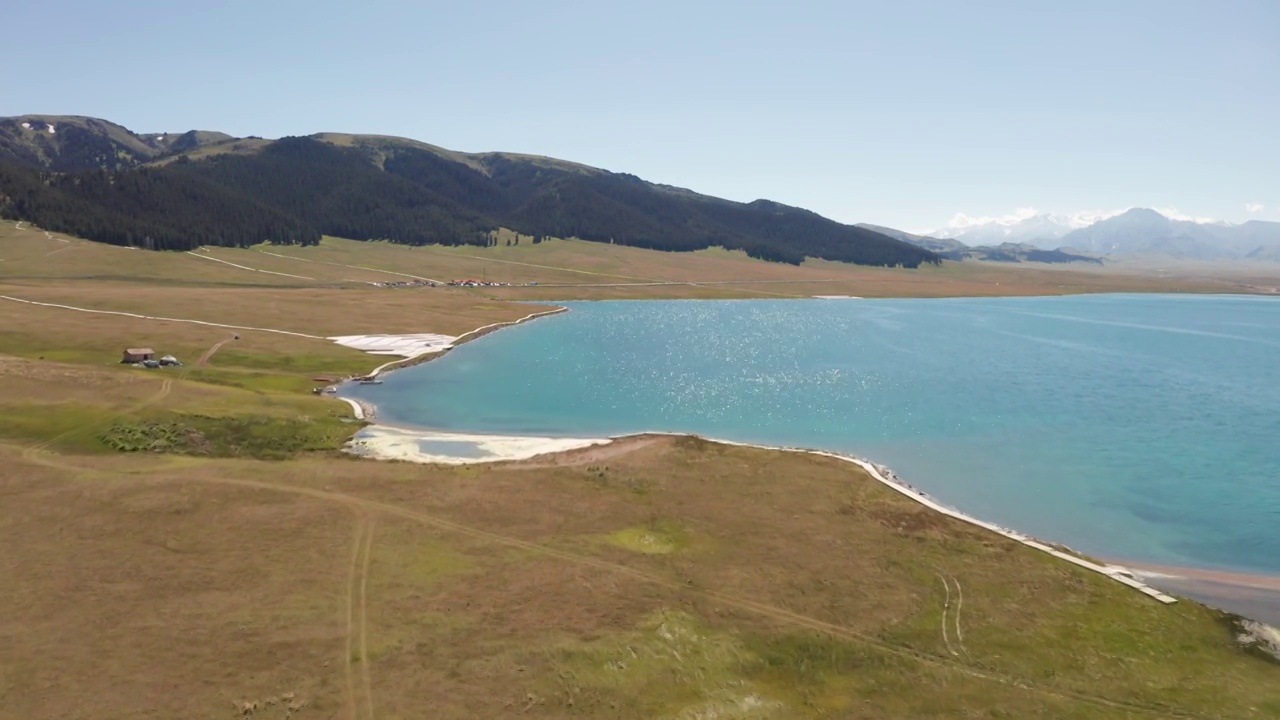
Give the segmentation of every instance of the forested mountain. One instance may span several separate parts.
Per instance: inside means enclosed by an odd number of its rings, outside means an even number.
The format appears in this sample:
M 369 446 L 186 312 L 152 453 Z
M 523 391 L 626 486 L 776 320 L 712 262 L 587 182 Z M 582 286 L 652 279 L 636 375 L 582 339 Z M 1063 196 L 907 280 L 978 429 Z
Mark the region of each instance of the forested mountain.
M 500 153 L 464 154 L 405 139 L 331 134 L 250 143 L 217 133 L 194 132 L 177 135 L 136 135 L 117 125 L 90 118 L 0 118 L 0 214 L 97 241 L 157 249 L 189 249 L 202 245 L 247 245 L 259 242 L 309 243 L 326 234 L 364 240 L 384 239 L 411 244 L 487 244 L 490 231 L 503 226 L 527 235 L 569 237 L 669 251 L 689 251 L 715 246 L 741 250 L 764 260 L 798 263 L 809 257 L 871 265 L 912 267 L 939 260 L 938 255 L 865 228 L 841 224 L 805 210 L 763 200 L 742 204 L 551 158 Z
M 202 179 L 149 168 L 113 173 L 101 170 L 62 174 L 48 174 L 0 162 L 0 216 L 33 222 L 42 228 L 111 244 L 157 250 L 188 250 L 204 245 L 244 247 L 270 239 L 289 244 L 314 244 L 320 241 L 320 232 L 312 225 L 253 198 Z

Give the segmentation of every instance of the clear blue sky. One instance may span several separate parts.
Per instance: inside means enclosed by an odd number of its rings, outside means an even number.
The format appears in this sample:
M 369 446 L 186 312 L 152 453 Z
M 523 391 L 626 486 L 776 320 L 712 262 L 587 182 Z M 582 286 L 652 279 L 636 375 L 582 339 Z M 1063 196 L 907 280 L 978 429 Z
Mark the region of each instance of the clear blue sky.
M 63 0 L 57 3 L 6 1 L 0 9 L 7 67 L 0 75 L 0 115 L 51 113 L 103 116 L 139 132 L 202 129 L 273 137 L 329 130 L 402 135 L 465 151 L 509 150 L 561 157 L 738 200 L 765 197 L 810 208 L 845 222 L 867 221 L 915 229 L 943 226 L 954 214 L 1003 215 L 1023 206 L 1060 213 L 1151 205 L 1233 221 L 1280 216 L 1280 1 L 1229 1 L 820 2 L 502 2 L 269 2 L 164 3 Z

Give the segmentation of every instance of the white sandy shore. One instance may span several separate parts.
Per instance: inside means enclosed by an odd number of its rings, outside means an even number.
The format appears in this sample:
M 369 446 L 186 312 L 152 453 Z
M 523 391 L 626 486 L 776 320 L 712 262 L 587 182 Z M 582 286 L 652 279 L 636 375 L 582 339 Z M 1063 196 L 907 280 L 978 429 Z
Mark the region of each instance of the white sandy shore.
M 424 356 L 444 353 L 462 343 L 496 329 L 520 324 L 539 317 L 569 311 L 563 307 L 557 307 L 550 310 L 532 313 L 517 320 L 489 324 L 457 336 L 429 333 L 403 334 L 375 334 L 336 336 L 325 338 L 338 344 L 367 352 L 371 354 L 393 356 L 400 358 L 383 364 L 368 373 L 367 377 L 376 377 L 383 372 Z M 357 410 L 357 419 L 363 419 L 363 410 Z
M 364 408 L 361 403 L 353 399 L 340 397 L 338 399 L 348 404 L 351 408 L 355 419 L 361 420 L 372 419 L 367 417 Z
M 408 358 L 451 348 L 458 338 L 454 336 L 426 333 L 416 334 L 385 334 L 334 336 L 327 339 L 341 345 L 377 355 L 387 355 Z
M 522 460 L 545 454 L 562 452 L 613 442 L 606 438 L 562 438 L 506 436 L 454 433 L 407 429 L 388 426 L 374 425 L 362 429 L 347 445 L 347 452 L 374 459 L 457 465 L 462 464 Z

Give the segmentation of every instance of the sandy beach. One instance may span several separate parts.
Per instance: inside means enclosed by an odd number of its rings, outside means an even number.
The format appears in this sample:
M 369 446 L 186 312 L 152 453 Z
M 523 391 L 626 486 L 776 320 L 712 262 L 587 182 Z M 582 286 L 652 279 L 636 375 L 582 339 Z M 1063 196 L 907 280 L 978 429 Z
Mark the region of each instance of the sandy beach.
M 391 356 L 397 358 L 378 366 L 365 375 L 369 378 L 375 378 L 385 372 L 406 367 L 438 357 L 459 345 L 494 331 L 526 322 L 540 317 L 567 312 L 567 307 L 556 307 L 550 310 L 535 312 L 513 321 L 495 323 L 477 328 L 459 336 L 452 336 L 434 333 L 388 334 L 375 334 L 332 336 L 326 339 L 341 345 L 376 355 Z M 357 410 L 357 419 L 372 417 L 372 408 L 358 406 L 348 398 L 349 403 Z
M 468 434 L 409 429 L 383 425 L 371 425 L 362 429 L 348 444 L 347 451 L 360 456 L 374 459 L 455 465 L 523 460 L 538 456 L 609 444 L 613 440 L 606 438 L 561 438 Z

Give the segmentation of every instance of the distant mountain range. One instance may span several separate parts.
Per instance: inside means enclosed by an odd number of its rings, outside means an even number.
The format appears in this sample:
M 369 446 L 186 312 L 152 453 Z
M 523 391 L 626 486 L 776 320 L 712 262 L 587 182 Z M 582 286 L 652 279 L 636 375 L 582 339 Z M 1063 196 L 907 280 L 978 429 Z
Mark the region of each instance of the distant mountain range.
M 1109 256 L 1142 254 L 1201 260 L 1243 259 L 1264 260 L 1280 260 L 1280 222 L 1251 221 L 1238 225 L 1173 220 L 1154 210 L 1135 208 L 1123 213 L 1071 232 L 1059 238 L 1062 244 L 1090 254 Z
M 870 224 L 859 224 L 864 227 L 935 252 L 945 259 L 959 261 L 972 260 L 994 262 L 1016 262 L 1070 263 L 1074 262 L 1103 264 L 1099 258 L 1067 250 L 1047 249 L 1024 243 L 1002 242 L 996 245 L 968 245 L 956 239 L 931 237 Z
M 1074 230 L 1088 226 L 1099 217 L 1057 215 L 1045 213 L 1023 215 L 1019 214 L 1006 218 L 974 220 L 959 228 L 946 228 L 930 231 L 927 235 L 957 240 L 969 246 L 997 245 L 1004 243 L 1024 243 L 1051 250 L 1060 246 L 1057 240 Z
M 1123 256 L 1146 256 L 1196 260 L 1241 260 L 1280 261 L 1280 223 L 1254 220 L 1242 224 L 1206 223 L 1172 219 L 1153 209 L 1134 208 L 1115 215 L 1083 223 L 1077 218 L 1039 214 L 1009 222 L 992 222 L 977 224 L 959 231 L 939 231 L 933 234 L 914 234 L 874 225 L 862 226 L 939 253 L 945 258 L 1003 260 L 1010 254 L 1026 261 L 1034 255 L 1047 262 L 1095 261 L 1099 258 L 1115 258 Z
M 912 267 L 941 261 L 936 253 L 871 230 L 830 220 L 810 211 L 763 200 L 743 204 L 553 158 L 507 153 L 461 153 L 405 138 L 329 133 L 269 140 L 205 131 L 139 134 L 109 121 L 89 117 L 31 115 L 0 119 L 0 216 L 33 222 L 47 229 L 114 244 L 153 249 L 189 249 L 203 245 L 245 246 L 265 241 L 310 244 L 325 234 L 361 240 L 385 239 L 408 244 L 491 244 L 499 227 L 536 237 L 569 237 L 669 251 L 691 251 L 715 246 L 740 250 L 762 260 L 795 263 L 814 258 L 870 265 Z

